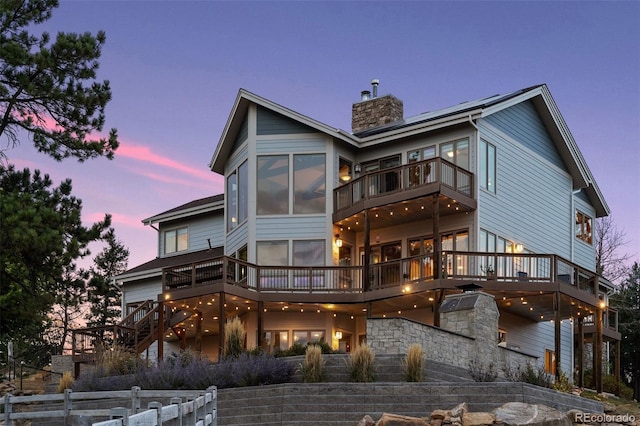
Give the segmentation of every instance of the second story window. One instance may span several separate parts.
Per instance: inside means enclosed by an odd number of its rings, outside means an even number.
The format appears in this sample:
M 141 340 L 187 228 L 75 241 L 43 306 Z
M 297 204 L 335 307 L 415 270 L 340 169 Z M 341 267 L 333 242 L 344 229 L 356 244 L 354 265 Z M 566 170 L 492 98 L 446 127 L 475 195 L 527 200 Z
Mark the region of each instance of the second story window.
M 467 170 L 469 169 L 469 143 L 468 139 L 463 139 L 452 142 L 445 143 L 440 146 L 440 154 L 442 158 L 463 168 Z
M 247 193 L 248 189 L 248 166 L 246 160 L 238 169 L 233 171 L 227 178 L 227 188 L 226 192 L 227 204 L 227 230 L 230 231 L 237 227 L 241 223 L 247 219 L 248 207 Z
M 581 240 L 590 245 L 592 244 L 592 218 L 582 212 L 577 210 L 576 212 L 575 227 L 575 234 L 576 238 Z
M 481 139 L 479 150 L 479 162 L 480 168 L 479 173 L 480 187 L 492 193 L 496 194 L 496 150 L 495 146 Z
M 288 155 L 271 155 L 258 157 L 257 190 L 257 215 L 266 215 L 309 214 L 325 213 L 326 207 L 326 175 L 325 154 L 294 154 L 291 161 Z M 291 183 L 290 163 L 293 164 L 293 178 Z
M 289 155 L 270 155 L 268 156 L 259 156 L 257 160 L 257 215 L 289 214 Z
M 188 227 L 182 227 L 180 228 L 173 229 L 164 232 L 164 253 L 169 254 L 187 250 L 188 248 L 188 241 L 189 237 L 188 232 Z

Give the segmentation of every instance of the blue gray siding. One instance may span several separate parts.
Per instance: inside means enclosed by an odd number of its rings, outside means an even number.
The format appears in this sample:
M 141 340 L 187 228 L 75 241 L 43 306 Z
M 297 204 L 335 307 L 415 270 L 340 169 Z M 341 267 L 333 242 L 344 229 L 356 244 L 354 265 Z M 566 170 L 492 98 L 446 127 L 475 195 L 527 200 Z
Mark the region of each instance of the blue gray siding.
M 236 151 L 240 145 L 246 141 L 248 137 L 248 114 L 246 114 L 243 120 L 242 124 L 235 141 L 234 140 L 234 145 L 232 149 L 232 153 Z
M 164 231 L 187 226 L 189 234 L 189 241 L 188 252 L 197 251 L 209 248 L 209 243 L 206 239 L 210 239 L 211 247 L 219 247 L 224 245 L 224 219 L 221 212 L 219 213 L 209 213 L 203 217 L 203 216 L 186 219 L 183 221 L 175 221 L 168 224 L 160 224 L 159 240 L 161 257 L 164 256 Z M 184 252 L 170 254 L 183 254 Z
M 571 257 L 572 219 L 572 179 L 565 170 L 538 153 L 543 147 L 532 150 L 529 144 L 524 144 L 498 129 L 483 119 L 479 123 L 481 137 L 496 146 L 497 154 L 497 191 L 495 195 L 482 190 L 479 191 L 478 226 L 514 242 L 523 244 L 527 250 L 537 253 L 555 253 L 567 258 Z M 551 141 L 547 139 L 545 144 L 552 145 Z
M 269 110 L 259 107 L 257 109 L 257 135 L 283 134 L 312 133 L 318 132 L 317 130 Z
M 501 311 L 499 323 L 499 326 L 507 332 L 507 342 L 508 346 L 538 357 L 539 366 L 544 366 L 544 358 L 545 350 L 549 350 L 554 351 L 555 345 L 554 341 L 555 329 L 554 323 L 549 321 L 537 322 L 533 322 L 521 317 L 506 313 Z M 561 368 L 565 373 L 569 373 L 573 371 L 573 361 L 572 357 L 573 349 L 573 342 L 572 338 L 573 328 L 570 321 L 564 320 L 561 325 Z
M 491 115 L 483 119 L 488 123 L 495 127 L 523 145 L 528 149 L 558 167 L 564 169 L 565 166 L 556 147 L 552 142 L 544 124 L 537 113 L 533 104 L 531 101 L 526 101 Z

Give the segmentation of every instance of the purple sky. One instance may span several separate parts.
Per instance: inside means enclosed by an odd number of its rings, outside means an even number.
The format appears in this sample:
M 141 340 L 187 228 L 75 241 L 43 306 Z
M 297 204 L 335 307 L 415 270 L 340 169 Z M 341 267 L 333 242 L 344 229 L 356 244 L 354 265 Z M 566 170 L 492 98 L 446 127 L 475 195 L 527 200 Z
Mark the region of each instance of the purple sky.
M 84 201 L 84 220 L 95 221 L 106 212 L 113 214 L 117 236 L 131 249 L 130 268 L 157 256 L 156 231 L 141 224 L 142 219 L 197 198 L 223 192 L 222 177 L 208 171 L 208 165 L 238 91 L 241 87 L 337 128 L 350 131 L 351 106 L 374 77 L 380 79 L 380 95 L 391 93 L 404 101 L 405 117 L 546 82 L 610 206 L 616 226 L 624 229 L 629 243 L 624 249 L 640 261 L 640 29 L 640 2 L 346 2 L 62 1 L 51 20 L 37 28 L 51 32 L 107 32 L 107 43 L 103 50 L 99 77 L 110 81 L 114 99 L 107 106 L 107 128 L 117 127 L 122 145 L 113 161 L 98 159 L 79 164 L 71 160 L 57 163 L 40 154 L 27 142 L 7 152 L 10 161 L 20 167 L 40 168 L 57 182 L 68 177 L 74 181 L 74 194 Z

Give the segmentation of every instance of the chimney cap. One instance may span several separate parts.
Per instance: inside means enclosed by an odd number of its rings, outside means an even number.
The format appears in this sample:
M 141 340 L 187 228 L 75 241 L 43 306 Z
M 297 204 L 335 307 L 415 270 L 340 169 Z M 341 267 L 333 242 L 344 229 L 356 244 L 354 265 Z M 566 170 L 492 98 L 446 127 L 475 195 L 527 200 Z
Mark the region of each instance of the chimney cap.
M 365 101 L 370 99 L 371 95 L 371 92 L 368 90 L 365 90 L 361 91 L 361 101 Z
M 380 80 L 375 78 L 371 80 L 371 84 L 375 86 L 378 85 L 379 85 L 380 82 L 378 81 Z

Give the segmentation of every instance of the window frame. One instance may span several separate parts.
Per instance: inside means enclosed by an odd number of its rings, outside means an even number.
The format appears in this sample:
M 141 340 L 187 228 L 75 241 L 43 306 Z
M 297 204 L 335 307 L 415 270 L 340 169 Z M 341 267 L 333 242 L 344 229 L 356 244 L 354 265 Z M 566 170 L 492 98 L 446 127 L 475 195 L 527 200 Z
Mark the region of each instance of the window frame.
M 492 194 L 497 194 L 497 150 L 496 146 L 481 138 L 479 148 L 479 178 L 480 188 Z
M 164 255 L 171 255 L 189 250 L 189 226 L 188 225 L 184 226 L 180 226 L 169 229 L 163 231 L 163 245 L 162 249 Z M 174 232 L 174 246 L 172 251 L 167 251 L 167 247 L 168 235 Z M 183 235 L 186 234 L 186 244 L 184 248 L 180 249 L 180 231 L 184 231 Z
M 589 245 L 593 245 L 593 218 L 589 215 L 578 209 L 576 209 L 575 218 L 575 238 Z

